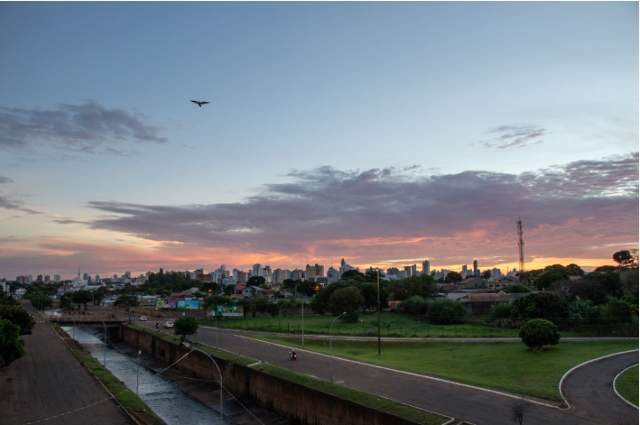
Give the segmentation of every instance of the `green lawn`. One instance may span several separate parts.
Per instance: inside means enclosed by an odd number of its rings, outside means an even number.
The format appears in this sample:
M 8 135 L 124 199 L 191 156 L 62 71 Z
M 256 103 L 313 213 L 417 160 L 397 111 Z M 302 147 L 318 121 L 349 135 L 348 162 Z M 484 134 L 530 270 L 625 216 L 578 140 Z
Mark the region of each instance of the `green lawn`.
M 639 406 L 639 367 L 636 366 L 629 369 L 619 376 L 616 382 L 616 389 L 621 396 L 636 406 Z
M 561 342 L 556 346 L 546 347 L 542 353 L 533 353 L 522 343 L 502 343 L 382 342 L 381 356 L 378 356 L 377 342 L 365 342 L 333 340 L 333 355 L 389 367 L 410 372 L 453 380 L 457 382 L 514 393 L 529 395 L 553 401 L 562 401 L 558 388 L 559 381 L 566 371 L 585 361 L 609 354 L 638 348 L 638 341 L 627 341 Z M 304 349 L 325 353 L 329 354 L 329 341 L 306 339 Z M 300 340 L 273 336 L 256 336 L 257 339 L 266 340 L 300 348 Z
M 418 337 L 422 338 L 435 337 L 518 337 L 519 329 L 508 329 L 485 325 L 479 320 L 474 323 L 469 323 L 457 325 L 433 325 L 424 318 L 395 313 L 383 312 L 381 316 L 381 337 Z M 292 327 L 298 335 L 302 330 L 302 316 L 278 316 L 276 317 L 267 317 L 225 318 L 218 320 L 218 326 L 222 328 L 228 328 L 272 332 L 290 333 Z M 361 321 L 357 323 L 343 323 L 338 319 L 332 327 L 332 335 L 367 336 L 378 336 L 377 314 L 362 315 Z M 310 314 L 305 314 L 304 321 L 304 329 L 305 335 L 325 335 L 329 333 L 329 328 L 335 317 Z M 216 319 L 201 319 L 198 323 L 209 326 L 216 326 Z M 310 310 L 305 309 L 306 313 L 310 313 Z

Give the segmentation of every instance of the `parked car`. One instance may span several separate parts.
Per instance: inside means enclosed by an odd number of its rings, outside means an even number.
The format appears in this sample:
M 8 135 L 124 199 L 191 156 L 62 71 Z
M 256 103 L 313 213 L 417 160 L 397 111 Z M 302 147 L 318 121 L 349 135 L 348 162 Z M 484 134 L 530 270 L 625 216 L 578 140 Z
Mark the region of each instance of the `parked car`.
M 172 321 L 167 321 L 169 322 L 165 322 L 163 326 L 165 328 L 173 328 L 174 326 L 174 322 Z
M 146 321 L 148 320 L 146 316 L 141 316 L 140 319 L 140 321 Z

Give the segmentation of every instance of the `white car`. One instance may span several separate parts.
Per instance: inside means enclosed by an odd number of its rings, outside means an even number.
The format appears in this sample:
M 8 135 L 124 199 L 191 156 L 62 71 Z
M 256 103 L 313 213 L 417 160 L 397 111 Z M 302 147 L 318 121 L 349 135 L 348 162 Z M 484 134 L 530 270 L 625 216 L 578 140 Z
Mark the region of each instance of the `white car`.
M 165 328 L 173 328 L 174 326 L 174 322 L 172 321 L 167 321 L 169 322 L 165 322 L 163 326 Z
M 142 321 L 146 321 L 148 320 L 146 316 L 141 316 L 139 320 Z

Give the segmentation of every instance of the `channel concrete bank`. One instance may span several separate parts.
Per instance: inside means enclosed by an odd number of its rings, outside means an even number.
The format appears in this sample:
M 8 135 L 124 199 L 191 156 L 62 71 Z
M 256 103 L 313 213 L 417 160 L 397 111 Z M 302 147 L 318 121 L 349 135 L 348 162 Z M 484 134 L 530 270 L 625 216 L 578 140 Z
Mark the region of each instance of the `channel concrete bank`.
M 302 424 L 325 425 L 417 425 L 416 423 L 402 418 L 295 383 L 246 366 L 237 364 L 213 356 L 222 371 L 224 387 L 237 397 L 248 397 L 261 407 Z M 176 345 L 150 334 L 122 325 L 121 330 L 121 337 L 127 343 L 171 365 L 190 351 L 188 348 Z M 195 350 L 186 358 L 177 363 L 174 367 L 203 379 L 214 381 L 219 379 L 216 368 L 208 357 Z

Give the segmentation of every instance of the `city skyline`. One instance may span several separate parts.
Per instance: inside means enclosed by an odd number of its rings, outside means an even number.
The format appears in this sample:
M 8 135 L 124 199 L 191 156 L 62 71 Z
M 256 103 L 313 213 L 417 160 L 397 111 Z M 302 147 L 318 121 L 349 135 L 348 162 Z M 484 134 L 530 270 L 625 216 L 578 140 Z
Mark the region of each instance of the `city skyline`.
M 432 268 L 454 268 L 477 259 L 481 268 L 515 268 L 519 260 L 516 219 L 523 219 L 525 269 L 574 263 L 587 270 L 612 263 L 613 252 L 638 247 L 638 4 L 622 2 L 439 3 L 15 3 L 0 4 L 0 40 L 0 53 L 6 62 L 0 87 L 0 278 L 27 274 L 74 275 L 79 267 L 93 274 L 195 269 L 218 263 L 247 271 L 255 262 L 291 269 L 309 264 L 337 265 L 342 256 L 356 267 L 403 267 L 430 259 Z M 191 99 L 211 102 L 199 108 Z

